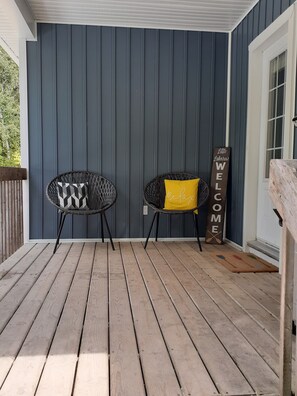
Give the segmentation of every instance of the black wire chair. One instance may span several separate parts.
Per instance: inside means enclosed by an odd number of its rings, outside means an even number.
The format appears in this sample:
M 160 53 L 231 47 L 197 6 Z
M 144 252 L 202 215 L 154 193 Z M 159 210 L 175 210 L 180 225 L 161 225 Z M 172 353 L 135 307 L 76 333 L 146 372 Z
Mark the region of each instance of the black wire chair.
M 117 196 L 117 192 L 115 186 L 109 180 L 94 172 L 84 171 L 71 171 L 59 175 L 52 180 L 48 185 L 46 189 L 46 196 L 53 205 L 56 206 L 60 214 L 56 243 L 54 249 L 54 253 L 56 252 L 59 242 L 65 219 L 68 214 L 77 215 L 85 215 L 100 214 L 101 220 L 101 234 L 102 242 L 104 242 L 104 237 L 103 220 L 105 222 L 112 248 L 114 251 L 114 246 L 110 230 L 105 213 L 105 211 L 111 207 L 115 203 Z M 65 208 L 60 205 L 58 191 L 58 182 L 67 183 L 87 183 L 87 208 L 73 209 Z
M 164 209 L 165 195 L 165 186 L 164 181 L 165 179 L 172 180 L 186 180 L 197 179 L 198 176 L 188 173 L 179 172 L 175 173 L 168 173 L 156 177 L 147 184 L 144 190 L 144 202 L 155 211 L 154 215 L 144 247 L 146 249 L 153 225 L 157 218 L 155 242 L 158 238 L 159 220 L 160 213 L 172 215 L 173 214 L 181 214 L 192 213 L 195 226 L 197 241 L 201 252 L 202 249 L 199 237 L 198 216 L 195 211 L 205 204 L 209 195 L 209 188 L 206 182 L 200 178 L 198 186 L 197 206 L 190 210 L 168 210 Z

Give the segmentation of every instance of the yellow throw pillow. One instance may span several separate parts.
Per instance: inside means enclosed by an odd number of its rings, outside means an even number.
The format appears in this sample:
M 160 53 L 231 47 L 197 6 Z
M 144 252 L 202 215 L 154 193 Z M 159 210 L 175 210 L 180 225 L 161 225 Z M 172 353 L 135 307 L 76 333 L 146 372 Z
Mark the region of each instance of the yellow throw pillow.
M 197 207 L 197 203 L 198 189 L 199 178 L 195 179 L 181 181 L 179 180 L 170 180 L 166 179 L 164 180 L 166 193 L 165 198 L 164 209 L 169 210 L 189 210 L 193 209 Z

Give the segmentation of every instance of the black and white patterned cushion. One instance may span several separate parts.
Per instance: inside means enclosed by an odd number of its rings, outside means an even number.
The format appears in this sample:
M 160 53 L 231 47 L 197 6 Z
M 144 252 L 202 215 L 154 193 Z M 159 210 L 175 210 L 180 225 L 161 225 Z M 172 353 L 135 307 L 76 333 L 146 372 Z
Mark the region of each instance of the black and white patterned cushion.
M 57 188 L 58 194 L 59 203 L 60 207 L 67 209 L 88 209 L 88 194 L 87 183 L 74 183 L 58 182 Z

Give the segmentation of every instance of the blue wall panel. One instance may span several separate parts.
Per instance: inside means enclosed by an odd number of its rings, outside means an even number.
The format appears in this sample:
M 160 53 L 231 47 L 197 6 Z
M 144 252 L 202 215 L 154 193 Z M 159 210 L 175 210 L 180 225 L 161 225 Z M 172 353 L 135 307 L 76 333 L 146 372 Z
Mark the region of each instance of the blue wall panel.
M 227 238 L 241 246 L 242 242 L 243 218 L 244 196 L 244 176 L 246 132 L 247 110 L 248 55 L 248 47 L 252 40 L 256 37 L 283 12 L 295 1 L 292 0 L 260 0 L 250 12 L 232 33 L 231 87 L 230 126 L 231 163 L 229 179 L 227 211 Z
M 228 40 L 227 34 L 161 30 L 40 24 L 38 28 L 38 41 L 27 43 L 29 104 L 30 217 L 30 238 L 55 238 L 57 223 L 56 210 L 45 199 L 45 187 L 52 177 L 67 170 L 86 169 L 99 172 L 114 182 L 118 190 L 118 202 L 108 213 L 112 233 L 117 237 L 142 237 L 146 235 L 152 216 L 142 216 L 143 190 L 146 183 L 156 175 L 170 171 L 190 171 L 209 181 L 213 148 L 225 144 L 225 126 Z M 86 218 L 79 216 L 73 218 L 66 218 L 62 238 L 97 238 L 100 229 L 97 217 Z M 192 218 L 181 218 L 170 219 L 165 217 L 160 220 L 160 234 L 164 237 L 194 236 Z M 201 235 L 205 232 L 206 207 L 201 213 Z

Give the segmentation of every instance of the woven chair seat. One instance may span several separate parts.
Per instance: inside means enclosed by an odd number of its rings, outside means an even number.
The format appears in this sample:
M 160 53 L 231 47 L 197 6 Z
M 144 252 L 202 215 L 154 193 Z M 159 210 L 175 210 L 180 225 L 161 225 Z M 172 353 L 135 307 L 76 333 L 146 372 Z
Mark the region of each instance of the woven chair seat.
M 46 190 L 46 194 L 49 201 L 59 209 L 70 214 L 81 215 L 89 215 L 99 213 L 106 210 L 115 203 L 117 196 L 116 189 L 112 182 L 100 175 L 94 172 L 84 171 L 75 171 L 64 173 L 54 178 L 48 185 Z M 88 209 L 68 209 L 60 206 L 59 203 L 57 185 L 58 187 L 58 182 L 71 183 L 88 183 L 87 190 L 88 188 Z
M 200 207 L 207 201 L 209 194 L 209 189 L 207 184 L 204 180 L 200 178 L 198 187 L 197 206 L 190 210 L 168 210 L 164 209 L 165 195 L 165 191 L 164 180 L 180 180 L 180 181 L 196 179 L 199 177 L 193 174 L 185 173 L 168 173 L 156 177 L 149 182 L 146 186 L 144 190 L 144 200 L 147 204 L 149 206 L 156 211 L 164 213 L 171 214 L 187 213 L 192 212 Z
M 197 240 L 201 251 L 202 251 L 201 244 L 199 239 L 198 220 L 198 214 L 194 212 L 206 203 L 209 195 L 209 188 L 206 182 L 202 179 L 195 175 L 189 173 L 181 172 L 176 172 L 174 173 L 169 173 L 157 176 L 153 179 L 145 186 L 144 193 L 144 200 L 147 205 L 153 209 L 155 213 L 153 218 L 149 232 L 145 244 L 145 248 L 146 248 L 153 225 L 155 219 L 157 219 L 156 232 L 156 242 L 158 237 L 158 233 L 159 217 L 160 213 L 169 214 L 167 215 L 178 214 L 193 213 L 195 222 Z M 199 178 L 198 190 L 197 199 L 197 206 L 189 210 L 168 210 L 164 209 L 165 195 L 166 193 L 164 180 L 178 180 L 180 181 L 196 179 Z
M 101 218 L 101 226 L 102 242 L 104 242 L 103 225 L 103 221 L 105 222 L 108 232 L 111 244 L 114 250 L 114 247 L 108 223 L 106 218 L 105 211 L 111 207 L 115 203 L 117 196 L 117 192 L 115 187 L 112 182 L 97 173 L 88 171 L 71 171 L 59 175 L 52 180 L 51 180 L 46 189 L 46 195 L 50 202 L 57 208 L 60 213 L 60 219 L 59 223 L 57 241 L 54 250 L 54 254 L 58 246 L 61 233 L 64 223 L 66 215 L 70 214 L 75 215 L 85 215 L 100 214 Z M 59 202 L 58 189 L 58 182 L 74 184 L 87 183 L 87 208 L 74 209 L 61 206 Z

